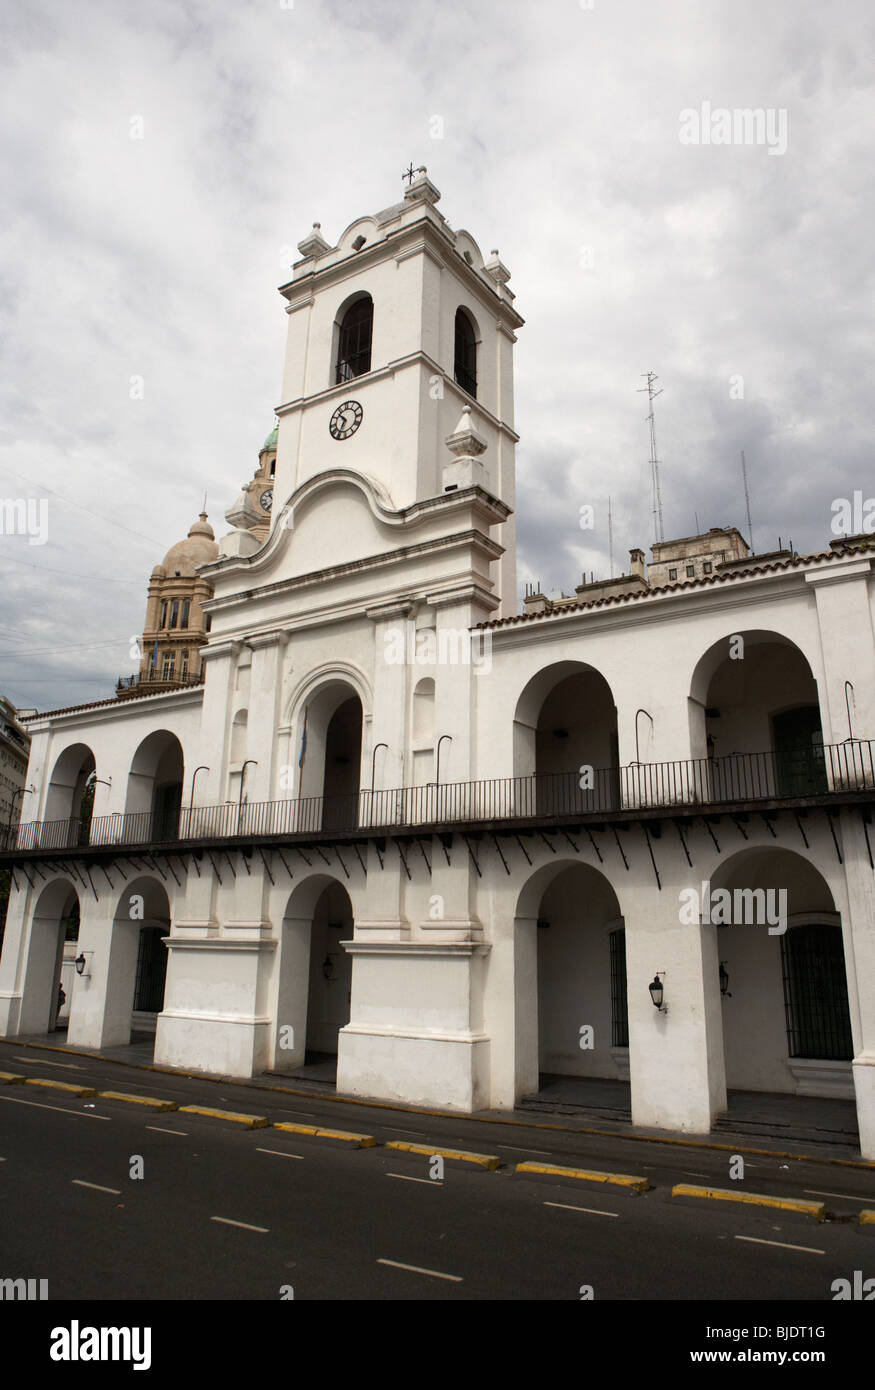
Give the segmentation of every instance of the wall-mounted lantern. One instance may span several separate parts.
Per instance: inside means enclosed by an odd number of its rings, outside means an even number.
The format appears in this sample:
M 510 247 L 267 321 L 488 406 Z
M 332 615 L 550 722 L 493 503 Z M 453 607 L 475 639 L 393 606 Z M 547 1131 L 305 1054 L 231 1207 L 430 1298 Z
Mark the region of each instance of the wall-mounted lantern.
M 94 954 L 90 952 L 81 952 L 74 962 L 77 973 L 80 977 L 90 978 L 90 971 L 87 967 L 89 966 L 90 962 L 89 958 Z
M 653 981 L 649 984 L 649 990 L 653 1004 L 661 1013 L 667 1013 L 667 1007 L 664 1003 L 664 989 L 663 980 L 666 972 L 655 972 Z
M 725 962 L 721 961 L 719 965 L 719 976 L 721 996 L 732 997 L 731 993 L 728 989 L 729 979 L 728 973 Z
M 324 978 L 329 981 L 333 978 L 334 972 L 334 967 L 330 953 L 327 953 L 325 959 L 322 964 L 322 970 Z

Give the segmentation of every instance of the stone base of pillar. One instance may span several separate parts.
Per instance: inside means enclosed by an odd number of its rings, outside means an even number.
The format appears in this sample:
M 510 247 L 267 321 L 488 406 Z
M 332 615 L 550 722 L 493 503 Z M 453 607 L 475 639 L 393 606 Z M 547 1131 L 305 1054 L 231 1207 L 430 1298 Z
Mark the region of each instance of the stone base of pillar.
M 19 1024 L 22 998 L 20 994 L 0 994 L 0 1037 L 15 1037 L 20 1031 Z
M 864 1159 L 875 1160 L 875 1054 L 865 1053 L 854 1059 L 853 1070 L 861 1154 Z
M 489 1102 L 489 1038 L 484 1034 L 458 1034 L 433 1031 L 392 1031 L 348 1025 L 338 1033 L 337 1093 L 417 1105 L 425 1105 L 467 1113 L 488 1107 Z
M 271 1020 L 266 1017 L 246 1017 L 216 1014 L 171 1012 L 163 1012 L 157 1019 L 154 1062 L 161 1065 L 241 1078 L 249 1078 L 266 1069 L 269 1064 L 269 1051 Z

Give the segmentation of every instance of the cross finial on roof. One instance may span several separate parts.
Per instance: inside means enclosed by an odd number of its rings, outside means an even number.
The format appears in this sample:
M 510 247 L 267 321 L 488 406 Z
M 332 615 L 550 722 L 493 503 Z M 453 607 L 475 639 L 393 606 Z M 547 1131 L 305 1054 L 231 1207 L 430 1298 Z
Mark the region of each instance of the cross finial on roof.
M 402 178 L 406 178 L 408 181 L 408 186 L 412 185 L 415 172 L 411 162 L 408 169 L 402 174 Z

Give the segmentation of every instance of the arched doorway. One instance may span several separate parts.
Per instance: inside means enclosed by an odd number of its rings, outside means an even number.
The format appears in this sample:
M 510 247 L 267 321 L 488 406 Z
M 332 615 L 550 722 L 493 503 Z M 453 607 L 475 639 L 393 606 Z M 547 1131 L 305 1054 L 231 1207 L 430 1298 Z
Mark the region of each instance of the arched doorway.
M 95 757 L 91 749 L 83 743 L 77 743 L 64 750 L 56 760 L 48 786 L 43 822 L 40 832 L 40 846 L 44 848 L 73 846 L 88 843 L 94 800 Z
M 352 960 L 340 943 L 353 937 L 353 908 L 343 884 L 321 873 L 304 880 L 291 894 L 283 920 L 277 994 L 274 1069 L 286 1072 L 305 1072 L 316 1079 L 333 1080 L 336 1073 L 338 1033 L 350 1020 Z
M 544 669 L 529 681 L 519 697 L 514 717 L 514 777 L 533 780 L 519 787 L 520 801 L 531 803 L 528 812 L 521 806 L 521 814 L 564 814 L 614 808 L 619 805 L 617 712 L 610 686 L 597 669 L 576 661 L 562 661 Z
M 829 887 L 820 872 L 800 854 L 788 850 L 761 848 L 740 852 L 722 865 L 710 884 L 712 930 L 716 932 L 723 985 L 723 1026 L 727 1087 L 734 1092 L 755 1091 L 854 1100 L 851 1062 L 854 1052 L 842 928 Z M 721 900 L 714 896 L 722 889 L 730 895 Z M 730 924 L 718 921 L 729 914 Z
M 135 840 L 163 841 L 177 839 L 184 777 L 184 760 L 181 744 L 175 735 L 165 730 L 157 730 L 142 741 L 133 757 L 129 774 L 125 813 L 126 835 Z
M 23 1034 L 42 1035 L 56 1030 L 61 1010 L 59 989 L 63 985 L 66 1001 L 63 1007 L 64 1020 L 69 1016 L 73 993 L 72 978 L 63 966 L 65 940 L 76 942 L 79 930 L 79 897 L 68 879 L 57 879 L 44 887 L 37 900 L 33 911 L 24 980 L 19 1032 Z
M 692 677 L 689 706 L 692 756 L 709 762 L 711 791 L 715 800 L 752 796 L 792 797 L 818 794 L 827 790 L 821 718 L 817 685 L 809 664 L 801 649 L 781 634 L 763 630 L 752 630 L 730 635 L 710 647 L 699 660 Z
M 303 831 L 321 829 L 337 830 L 356 827 L 359 822 L 361 774 L 363 709 L 359 695 L 347 681 L 332 678 L 320 686 L 299 713 L 299 829 Z
M 539 869 L 531 877 L 520 895 L 515 929 L 519 959 L 516 1034 L 522 1045 L 516 1068 L 523 1096 L 547 1092 L 580 1104 L 603 1104 L 625 1113 L 629 1110 L 629 1034 L 626 977 L 625 925 L 615 890 L 605 874 L 590 865 L 563 861 Z

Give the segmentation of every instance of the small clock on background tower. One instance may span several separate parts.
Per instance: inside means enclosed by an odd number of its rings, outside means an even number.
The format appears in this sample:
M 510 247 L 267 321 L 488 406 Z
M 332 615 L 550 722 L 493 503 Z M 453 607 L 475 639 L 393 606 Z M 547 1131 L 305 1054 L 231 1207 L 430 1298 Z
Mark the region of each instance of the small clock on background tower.
M 356 401 L 346 401 L 336 409 L 329 422 L 329 430 L 332 437 L 336 440 L 344 440 L 350 437 L 358 428 L 362 421 L 363 415 L 363 407 Z
M 266 512 L 270 512 L 272 506 L 273 490 L 269 488 L 261 493 L 259 501 L 262 509 Z

